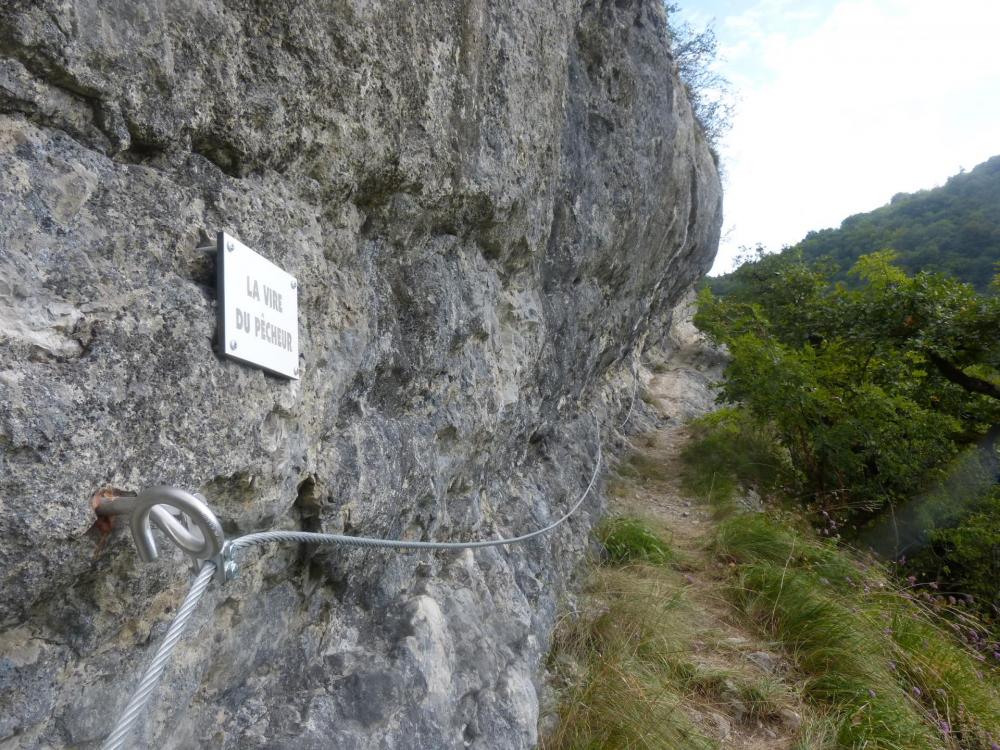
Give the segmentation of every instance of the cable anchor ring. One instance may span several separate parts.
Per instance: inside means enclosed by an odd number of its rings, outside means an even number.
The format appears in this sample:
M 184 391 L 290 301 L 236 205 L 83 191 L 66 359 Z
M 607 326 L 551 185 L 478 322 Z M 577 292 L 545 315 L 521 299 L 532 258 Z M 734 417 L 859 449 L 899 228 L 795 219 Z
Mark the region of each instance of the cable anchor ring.
M 159 558 L 159 552 L 152 530 L 153 523 L 190 558 L 193 571 L 197 572 L 204 560 L 213 560 L 222 579 L 229 579 L 224 570 L 231 561 L 225 553 L 226 542 L 222 526 L 202 495 L 167 486 L 152 486 L 135 496 L 117 497 L 100 501 L 95 510 L 98 516 L 126 515 L 139 558 L 147 564 Z

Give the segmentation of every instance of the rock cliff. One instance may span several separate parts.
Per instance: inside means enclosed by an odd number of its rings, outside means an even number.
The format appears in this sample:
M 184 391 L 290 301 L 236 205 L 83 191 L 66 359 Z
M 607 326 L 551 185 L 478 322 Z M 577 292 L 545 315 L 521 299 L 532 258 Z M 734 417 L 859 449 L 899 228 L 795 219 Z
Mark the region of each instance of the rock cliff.
M 451 540 L 526 532 L 562 514 L 587 483 L 595 451 L 595 422 L 610 441 L 632 392 L 628 366 L 646 336 L 712 261 L 721 221 L 721 192 L 713 159 L 694 121 L 667 45 L 662 4 L 651 0 L 391 3 L 342 0 L 7 0 L 0 13 L 0 748 L 96 747 L 127 699 L 189 583 L 179 551 L 143 566 L 126 531 L 95 528 L 89 499 L 99 488 L 174 484 L 205 495 L 230 536 L 270 528 L 340 531 L 361 535 Z M 535 743 L 540 673 L 558 599 L 571 579 L 601 505 L 596 495 L 571 522 L 540 542 L 479 552 L 422 554 L 277 546 L 249 554 L 237 581 L 211 588 L 134 738 L 136 748 L 529 748 Z M 288 381 L 221 358 L 214 351 L 216 290 L 213 254 L 200 249 L 219 229 L 228 231 L 299 278 L 300 380 Z

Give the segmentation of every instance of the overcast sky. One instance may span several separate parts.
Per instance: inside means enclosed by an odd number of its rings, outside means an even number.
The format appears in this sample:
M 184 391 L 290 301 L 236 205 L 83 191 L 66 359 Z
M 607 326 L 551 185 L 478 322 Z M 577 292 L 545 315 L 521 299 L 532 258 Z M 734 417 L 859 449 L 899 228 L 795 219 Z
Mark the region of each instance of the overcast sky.
M 1000 151 L 1000 0 L 681 0 L 684 18 L 698 28 L 714 21 L 722 58 L 718 68 L 732 83 L 738 95 L 734 126 L 722 144 L 725 196 L 724 236 L 713 273 L 729 270 L 738 247 L 762 244 L 772 251 L 799 240 L 810 230 L 836 226 L 847 216 L 883 205 L 895 194 L 936 186 L 962 168 L 970 169 Z

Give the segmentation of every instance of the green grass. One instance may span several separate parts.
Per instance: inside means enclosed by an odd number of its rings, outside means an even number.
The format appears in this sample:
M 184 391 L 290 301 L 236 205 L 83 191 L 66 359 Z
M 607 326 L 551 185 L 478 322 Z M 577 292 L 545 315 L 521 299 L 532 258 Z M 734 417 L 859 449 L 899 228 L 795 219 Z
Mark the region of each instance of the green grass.
M 605 549 L 608 561 L 613 564 L 621 564 L 631 562 L 646 562 L 658 565 L 676 563 L 677 555 L 648 522 L 633 517 L 612 517 L 602 522 L 595 531 L 597 537 Z
M 616 516 L 600 524 L 596 532 L 607 553 L 593 572 L 578 609 L 558 627 L 548 665 L 561 698 L 558 728 L 541 742 L 541 750 L 712 750 L 720 746 L 692 718 L 715 710 L 751 729 L 759 722 L 778 724 L 783 709 L 793 707 L 803 717 L 791 750 L 996 750 L 1000 741 L 1000 675 L 954 637 L 939 614 L 896 585 L 883 566 L 813 532 L 796 512 L 740 513 L 733 497 L 746 486 L 780 500 L 790 469 L 771 439 L 724 414 L 695 425 L 696 438 L 686 451 L 685 485 L 723 511 L 707 552 L 685 550 L 685 556 L 720 574 L 697 581 L 684 573 L 695 570 L 671 545 L 669 534 L 655 521 Z M 716 587 L 734 608 L 730 614 L 766 641 L 768 650 L 782 651 L 788 665 L 781 673 L 762 675 L 750 670 L 706 630 L 706 600 L 706 592 L 691 593 L 692 585 Z M 619 465 L 614 494 L 626 497 L 636 484 L 667 479 L 663 463 L 639 451 Z
M 761 496 L 768 496 L 788 481 L 791 471 L 788 459 L 772 436 L 750 421 L 743 412 L 735 409 L 721 409 L 691 422 L 692 438 L 682 451 L 683 467 L 681 477 L 685 491 L 713 506 L 721 519 L 738 511 L 734 498 L 743 487 L 755 489 Z
M 669 477 L 667 470 L 663 463 L 656 458 L 639 451 L 631 452 L 621 463 L 614 468 L 620 478 L 636 481 L 641 483 L 649 481 L 656 482 L 666 481 Z
M 750 676 L 730 669 L 708 667 L 691 662 L 680 661 L 672 666 L 672 673 L 683 684 L 686 691 L 698 694 L 710 705 L 714 704 L 742 714 L 742 721 L 752 724 L 759 720 L 771 719 L 777 716 L 782 708 L 794 703 L 795 697 L 792 690 L 777 677 Z
M 758 514 L 733 517 L 719 525 L 714 548 L 720 557 L 733 563 L 732 601 L 765 634 L 780 644 L 806 678 L 805 696 L 829 714 L 820 731 L 825 746 L 849 748 L 919 750 L 950 748 L 988 750 L 993 739 L 1000 739 L 1000 696 L 996 688 L 997 674 L 986 674 L 976 655 L 955 641 L 940 617 L 895 587 L 881 568 L 774 519 Z
M 790 750 L 840 750 L 840 746 L 837 741 L 837 722 L 835 716 L 820 714 L 808 718 L 803 724 L 795 741 Z

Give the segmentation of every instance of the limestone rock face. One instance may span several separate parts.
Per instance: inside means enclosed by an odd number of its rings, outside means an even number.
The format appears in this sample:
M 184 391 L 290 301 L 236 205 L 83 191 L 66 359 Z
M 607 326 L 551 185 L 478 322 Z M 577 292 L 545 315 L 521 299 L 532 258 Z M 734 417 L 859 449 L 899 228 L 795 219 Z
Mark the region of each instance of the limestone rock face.
M 89 500 L 98 489 L 172 484 L 205 494 L 230 536 L 271 528 L 337 531 L 372 536 L 454 540 L 524 533 L 557 518 L 586 486 L 599 437 L 609 441 L 631 394 L 630 361 L 650 330 L 712 262 L 722 215 L 717 172 L 673 67 L 659 1 L 616 0 L 366 2 L 362 0 L 5 0 L 0 15 L 0 747 L 97 747 L 127 699 L 189 585 L 184 557 L 167 546 L 155 564 L 139 563 L 127 531 L 96 529 Z M 539 542 L 478 552 L 410 554 L 335 548 L 271 547 L 246 554 L 238 580 L 210 588 L 133 739 L 135 748 L 529 748 L 536 742 L 539 675 L 560 594 L 569 585 L 602 502 L 596 493 L 570 522 Z M 213 253 L 198 250 L 220 230 L 229 232 L 299 278 L 300 381 L 288 381 L 220 358 L 214 351 L 216 291 Z

